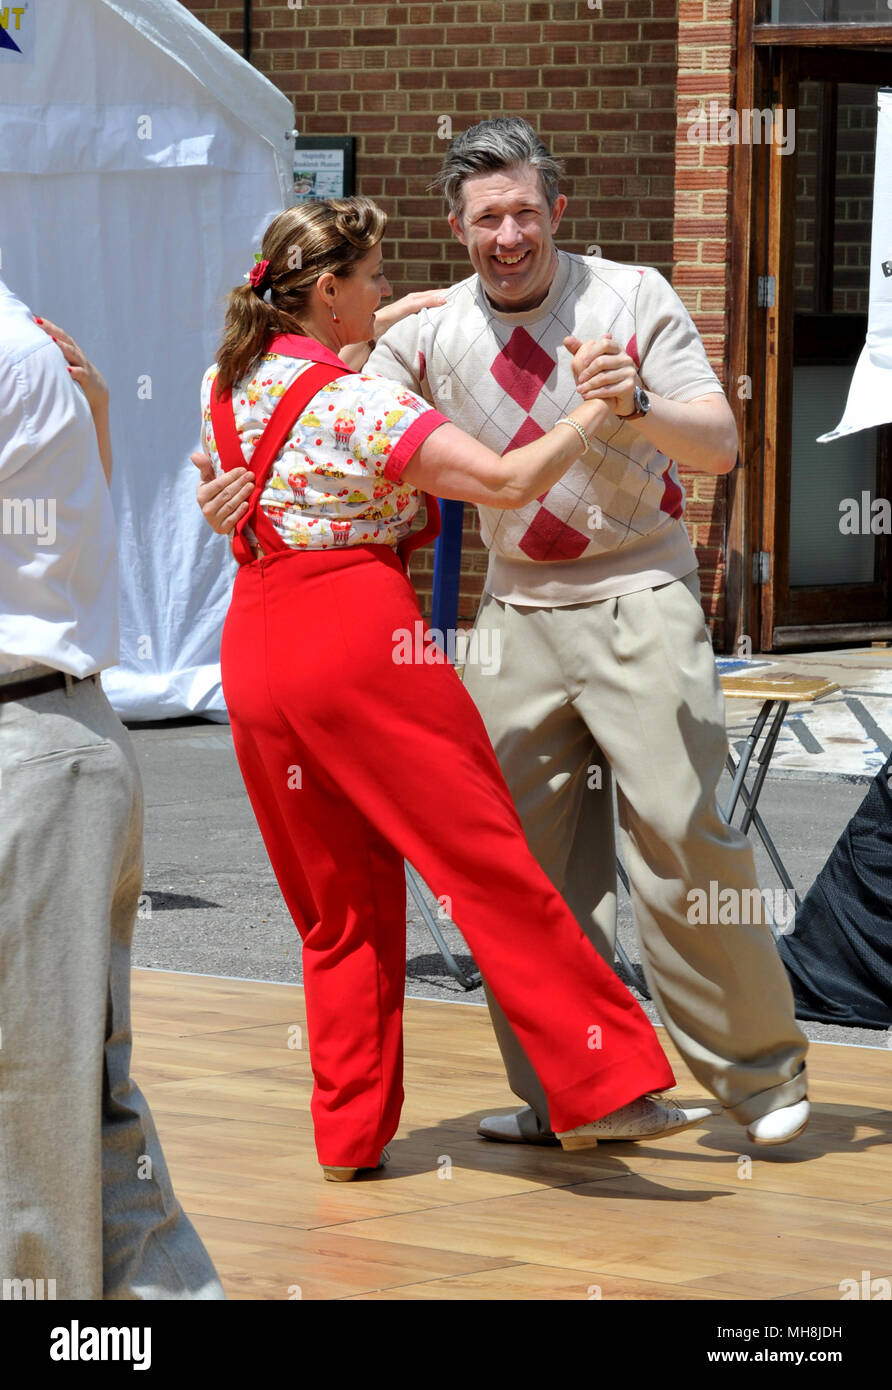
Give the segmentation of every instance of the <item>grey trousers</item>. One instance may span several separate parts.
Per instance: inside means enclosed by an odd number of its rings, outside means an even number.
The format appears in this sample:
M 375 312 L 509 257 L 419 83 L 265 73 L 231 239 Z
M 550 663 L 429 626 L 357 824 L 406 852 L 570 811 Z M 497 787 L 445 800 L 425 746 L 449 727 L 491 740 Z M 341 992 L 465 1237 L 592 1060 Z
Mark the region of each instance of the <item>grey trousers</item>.
M 792 994 L 767 922 L 750 920 L 746 902 L 758 890 L 752 851 L 744 835 L 723 823 L 715 795 L 727 750 L 723 699 L 694 574 L 681 580 L 600 602 L 561 608 L 519 608 L 485 596 L 478 618 L 479 650 L 500 654 L 497 674 L 468 663 L 464 681 L 480 710 L 533 852 L 597 951 L 612 964 L 616 922 L 616 878 L 612 784 L 616 785 L 622 853 L 628 872 L 645 976 L 662 1019 L 690 1071 L 743 1124 L 806 1096 L 805 1037 L 795 1022 Z M 546 1102 L 540 1083 L 497 1003 L 488 992 L 493 1023 L 512 1089 L 548 1124 Z M 691 889 L 710 898 L 710 883 L 743 906 L 736 923 L 699 921 L 691 908 Z
M 84 1300 L 222 1299 L 224 1294 L 209 1256 L 174 1195 L 148 1105 L 131 1078 L 130 947 L 141 888 L 143 799 L 139 772 L 130 740 L 97 682 L 91 679 L 0 707 L 0 1298 L 43 1297 Z

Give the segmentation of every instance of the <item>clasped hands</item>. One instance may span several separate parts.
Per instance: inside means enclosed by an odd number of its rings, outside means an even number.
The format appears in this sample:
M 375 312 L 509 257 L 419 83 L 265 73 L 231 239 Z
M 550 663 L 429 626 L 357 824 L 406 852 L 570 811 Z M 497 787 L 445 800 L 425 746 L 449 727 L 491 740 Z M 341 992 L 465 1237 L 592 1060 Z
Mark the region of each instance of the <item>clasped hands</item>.
M 601 399 L 607 401 L 613 413 L 619 416 L 632 414 L 635 410 L 634 391 L 636 386 L 642 386 L 636 364 L 626 351 L 607 334 L 596 340 L 588 340 L 584 343 L 572 335 L 563 340 L 564 347 L 573 354 L 571 366 L 579 395 L 585 400 Z

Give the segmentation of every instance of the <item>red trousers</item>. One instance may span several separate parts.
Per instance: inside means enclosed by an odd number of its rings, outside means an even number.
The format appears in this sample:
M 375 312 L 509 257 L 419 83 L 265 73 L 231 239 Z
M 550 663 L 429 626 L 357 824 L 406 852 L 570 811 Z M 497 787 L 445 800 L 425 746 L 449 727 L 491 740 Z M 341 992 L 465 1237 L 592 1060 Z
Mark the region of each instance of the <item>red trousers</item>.
M 437 897 L 447 895 L 453 917 L 541 1079 L 554 1129 L 565 1130 L 601 1117 L 646 1092 L 673 1085 L 673 1075 L 653 1029 L 631 995 L 596 953 L 531 853 L 480 716 L 450 664 L 397 664 L 395 630 L 414 632 L 420 609 L 401 562 L 386 546 L 359 546 L 340 551 L 280 552 L 240 568 L 223 634 L 222 675 L 238 761 L 274 871 L 301 936 L 310 1055 L 315 1084 L 312 1104 L 318 1160 L 325 1165 L 372 1166 L 398 1128 L 402 1101 L 402 1009 L 405 981 L 405 857 L 414 865 Z

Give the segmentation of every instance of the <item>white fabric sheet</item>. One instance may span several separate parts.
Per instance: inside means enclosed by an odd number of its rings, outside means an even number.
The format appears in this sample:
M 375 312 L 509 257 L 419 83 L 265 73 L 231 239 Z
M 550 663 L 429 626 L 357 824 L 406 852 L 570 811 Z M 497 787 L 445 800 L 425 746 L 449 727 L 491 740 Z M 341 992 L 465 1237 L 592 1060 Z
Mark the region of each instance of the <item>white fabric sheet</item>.
M 220 342 L 226 294 L 249 271 L 265 225 L 292 200 L 293 114 L 290 102 L 174 0 L 31 0 L 20 30 L 11 33 L 22 54 L 0 49 L 0 249 L 3 279 L 36 312 L 64 326 L 87 351 L 109 380 L 115 464 L 112 493 L 118 528 L 121 576 L 121 665 L 105 674 L 103 684 L 121 717 L 148 721 L 196 712 L 226 720 L 219 679 L 219 638 L 234 571 L 226 541 L 209 533 L 193 497 L 198 476 L 188 457 L 200 440 L 200 381 Z
M 840 437 L 892 421 L 892 90 L 878 93 L 878 117 L 872 229 L 868 327 L 866 342 L 855 368 L 843 417 L 835 429 L 818 437 L 818 442 L 830 442 Z

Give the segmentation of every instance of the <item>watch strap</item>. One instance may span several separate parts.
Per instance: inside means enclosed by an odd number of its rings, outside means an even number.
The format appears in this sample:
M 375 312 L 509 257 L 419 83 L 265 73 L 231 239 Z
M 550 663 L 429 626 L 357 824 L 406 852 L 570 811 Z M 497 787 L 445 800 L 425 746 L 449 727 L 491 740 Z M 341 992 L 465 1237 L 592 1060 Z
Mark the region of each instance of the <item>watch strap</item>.
M 637 405 L 639 394 L 647 399 L 646 394 L 640 386 L 635 386 L 634 398 L 637 408 L 631 413 L 624 415 L 617 415 L 617 418 L 626 421 L 630 421 L 642 418 L 648 413 L 649 405 L 649 400 L 647 409 L 643 409 Z

